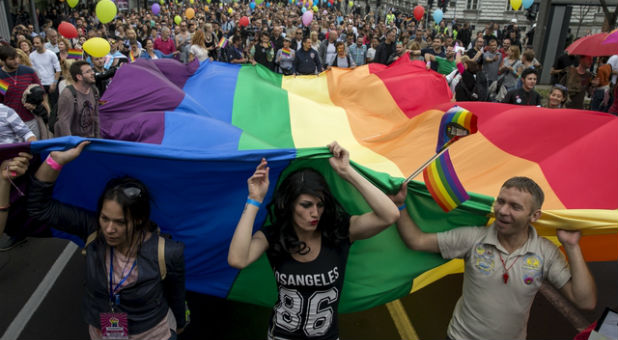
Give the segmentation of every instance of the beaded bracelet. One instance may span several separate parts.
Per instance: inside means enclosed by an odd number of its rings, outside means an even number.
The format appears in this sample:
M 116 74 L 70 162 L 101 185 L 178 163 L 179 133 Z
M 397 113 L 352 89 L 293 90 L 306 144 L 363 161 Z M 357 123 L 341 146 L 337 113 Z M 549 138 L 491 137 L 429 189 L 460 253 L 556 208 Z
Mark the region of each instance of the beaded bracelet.
M 406 204 L 402 204 L 404 205 L 398 206 L 399 211 L 401 211 L 405 209 L 406 208 Z

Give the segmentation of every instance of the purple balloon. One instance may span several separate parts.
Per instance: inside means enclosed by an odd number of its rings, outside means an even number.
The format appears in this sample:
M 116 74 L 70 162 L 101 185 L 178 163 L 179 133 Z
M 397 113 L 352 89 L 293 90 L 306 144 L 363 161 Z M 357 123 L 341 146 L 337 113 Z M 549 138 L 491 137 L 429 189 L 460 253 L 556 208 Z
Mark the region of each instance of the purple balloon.
M 304 26 L 309 26 L 311 23 L 313 19 L 313 11 L 306 11 L 302 16 L 302 22 Z
M 160 5 L 158 3 L 154 3 L 151 8 L 152 12 L 154 15 L 158 15 L 160 11 Z

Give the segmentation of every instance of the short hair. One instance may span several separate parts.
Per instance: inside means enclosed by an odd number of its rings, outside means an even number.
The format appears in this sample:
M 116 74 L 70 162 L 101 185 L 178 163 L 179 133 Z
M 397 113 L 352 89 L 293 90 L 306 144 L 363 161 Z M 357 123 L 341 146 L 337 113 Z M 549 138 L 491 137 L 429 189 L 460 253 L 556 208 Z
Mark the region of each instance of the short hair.
M 534 51 L 530 49 L 528 49 L 524 51 L 522 55 L 526 60 L 532 62 L 534 60 L 535 56 Z
M 0 60 L 5 61 L 10 58 L 11 59 L 15 58 L 17 57 L 17 53 L 15 48 L 9 45 L 5 45 L 0 47 Z
M 90 65 L 89 63 L 83 60 L 79 60 L 75 62 L 70 66 L 70 70 L 71 78 L 76 82 L 78 81 L 77 76 L 82 74 L 81 67 L 85 65 Z
M 544 194 L 542 190 L 538 184 L 533 180 L 527 177 L 512 177 L 505 182 L 502 186 L 502 188 L 515 188 L 520 191 L 529 193 L 532 197 L 533 201 L 533 211 L 541 208 L 544 201 Z
M 37 39 L 41 42 L 39 43 L 44 43 L 44 41 L 42 37 L 38 35 L 37 35 L 33 37 L 32 40 L 34 44 L 34 40 Z
M 521 77 L 522 79 L 526 79 L 527 76 L 531 74 L 533 74 L 538 77 L 538 74 L 536 70 L 532 68 L 527 68 L 522 72 Z
M 495 41 L 497 45 L 498 42 L 497 39 L 493 37 L 489 39 L 488 44 L 488 45 L 491 44 L 492 40 L 494 43 Z

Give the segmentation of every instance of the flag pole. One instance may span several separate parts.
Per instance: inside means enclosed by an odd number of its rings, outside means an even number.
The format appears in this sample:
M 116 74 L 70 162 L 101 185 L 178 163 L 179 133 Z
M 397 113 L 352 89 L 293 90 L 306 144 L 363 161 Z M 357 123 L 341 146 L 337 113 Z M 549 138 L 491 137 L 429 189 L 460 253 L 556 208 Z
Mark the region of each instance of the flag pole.
M 434 155 L 409 176 L 408 176 L 404 182 L 408 182 L 417 176 L 428 166 L 436 159 L 446 152 L 448 149 L 457 138 L 455 138 L 448 141 L 439 152 Z

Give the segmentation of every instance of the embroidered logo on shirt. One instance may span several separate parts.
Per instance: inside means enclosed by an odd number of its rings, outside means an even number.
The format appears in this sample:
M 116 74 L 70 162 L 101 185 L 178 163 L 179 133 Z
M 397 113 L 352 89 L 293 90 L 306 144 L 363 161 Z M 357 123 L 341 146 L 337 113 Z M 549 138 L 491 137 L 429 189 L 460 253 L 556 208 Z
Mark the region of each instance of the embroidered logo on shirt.
M 483 244 L 479 244 L 475 247 L 474 258 L 474 265 L 481 273 L 485 274 L 489 274 L 494 271 L 495 265 L 493 251 L 491 248 L 487 247 Z

